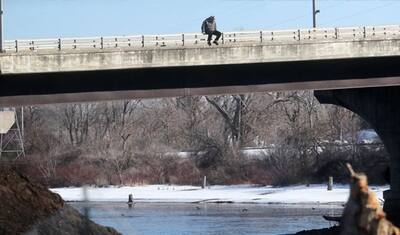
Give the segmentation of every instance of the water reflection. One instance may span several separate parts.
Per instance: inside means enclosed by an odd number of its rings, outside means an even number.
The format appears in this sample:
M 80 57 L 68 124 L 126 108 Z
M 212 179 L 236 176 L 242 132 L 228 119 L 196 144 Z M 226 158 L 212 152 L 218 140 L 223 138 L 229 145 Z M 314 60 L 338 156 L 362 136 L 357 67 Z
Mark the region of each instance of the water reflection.
M 241 235 L 282 234 L 289 234 L 308 229 L 315 229 L 328 227 L 329 223 L 324 220 L 321 215 L 326 214 L 338 214 L 342 210 L 341 206 L 335 205 L 322 205 L 318 206 L 302 205 L 291 206 L 273 205 L 237 204 L 179 204 L 157 203 L 137 203 L 133 209 L 129 209 L 126 203 L 103 203 L 71 203 L 72 206 L 83 212 L 85 207 L 89 207 L 91 212 L 91 219 L 100 224 L 113 227 L 123 234 L 148 235 L 184 235 L 188 234 L 195 235 L 205 234 L 216 235 L 224 234 Z

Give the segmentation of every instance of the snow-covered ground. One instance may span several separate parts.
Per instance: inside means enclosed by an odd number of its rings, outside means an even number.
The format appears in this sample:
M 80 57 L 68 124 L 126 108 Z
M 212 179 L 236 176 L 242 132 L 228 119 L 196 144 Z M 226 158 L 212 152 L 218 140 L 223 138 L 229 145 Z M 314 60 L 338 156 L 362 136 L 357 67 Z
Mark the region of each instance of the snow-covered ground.
M 97 201 L 126 202 L 129 194 L 133 194 L 134 200 L 142 202 L 221 202 L 248 203 L 272 203 L 295 204 L 304 203 L 311 204 L 322 203 L 320 204 L 343 203 L 347 200 L 349 193 L 349 185 L 335 185 L 333 191 L 327 191 L 326 185 L 297 186 L 283 187 L 261 187 L 249 185 L 219 186 L 214 186 L 204 189 L 194 186 L 182 186 L 150 185 L 148 186 L 124 187 L 92 188 L 87 188 L 87 196 L 89 201 Z M 53 188 L 52 191 L 59 194 L 65 201 L 84 201 L 84 192 L 83 188 Z M 388 186 L 372 186 L 371 190 L 375 191 L 379 198 L 383 198 L 382 194 L 384 190 L 388 189 Z

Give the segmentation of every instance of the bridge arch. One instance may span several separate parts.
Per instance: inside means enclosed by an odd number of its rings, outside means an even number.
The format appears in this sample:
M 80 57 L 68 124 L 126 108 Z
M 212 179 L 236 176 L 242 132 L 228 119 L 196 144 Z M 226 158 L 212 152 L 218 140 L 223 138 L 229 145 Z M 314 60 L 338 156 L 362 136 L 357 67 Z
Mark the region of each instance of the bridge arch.
M 400 100 L 400 86 L 394 86 L 390 87 L 382 87 L 334 90 L 315 91 L 314 94 L 321 103 L 328 104 L 332 104 L 344 107 L 354 112 L 360 116 L 372 126 L 379 135 L 391 159 L 390 167 L 391 169 L 390 182 L 390 190 L 384 191 L 384 209 L 391 221 L 396 224 L 400 224 L 400 124 L 400 109 L 398 105 Z

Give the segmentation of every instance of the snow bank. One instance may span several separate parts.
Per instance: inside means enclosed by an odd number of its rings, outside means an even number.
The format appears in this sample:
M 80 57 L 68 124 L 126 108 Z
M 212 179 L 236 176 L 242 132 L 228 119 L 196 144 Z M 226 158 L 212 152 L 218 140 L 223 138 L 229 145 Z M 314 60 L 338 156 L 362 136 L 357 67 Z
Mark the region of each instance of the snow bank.
M 151 202 L 174 202 L 178 203 L 185 202 L 223 202 L 246 203 L 275 203 L 294 204 L 305 203 L 310 204 L 321 203 L 325 204 L 332 203 L 342 203 L 346 202 L 349 194 L 349 185 L 335 185 L 333 191 L 327 191 L 326 185 L 297 186 L 285 187 L 261 187 L 250 185 L 220 186 L 214 186 L 204 189 L 194 186 L 182 186 L 150 185 L 148 186 L 126 187 L 87 188 L 87 196 L 89 201 L 97 201 L 126 202 L 129 194 L 133 194 L 134 201 Z M 65 201 L 84 201 L 84 192 L 83 188 L 56 188 L 50 190 L 59 194 Z M 388 189 L 390 186 L 370 186 L 376 193 L 379 198 L 383 198 L 383 191 Z

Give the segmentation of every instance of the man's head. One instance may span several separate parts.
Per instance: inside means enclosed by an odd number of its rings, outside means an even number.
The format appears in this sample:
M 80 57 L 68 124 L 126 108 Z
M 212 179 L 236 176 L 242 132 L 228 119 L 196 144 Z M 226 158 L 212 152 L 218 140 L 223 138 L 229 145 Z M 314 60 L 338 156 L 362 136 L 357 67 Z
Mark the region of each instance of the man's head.
M 209 19 L 210 21 L 214 21 L 215 20 L 215 16 L 210 16 Z

